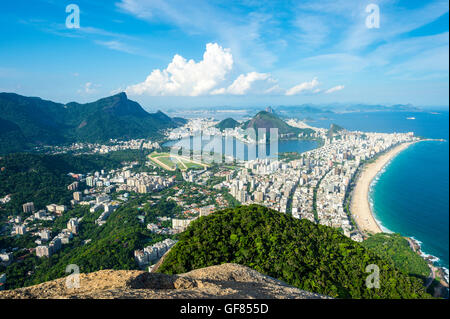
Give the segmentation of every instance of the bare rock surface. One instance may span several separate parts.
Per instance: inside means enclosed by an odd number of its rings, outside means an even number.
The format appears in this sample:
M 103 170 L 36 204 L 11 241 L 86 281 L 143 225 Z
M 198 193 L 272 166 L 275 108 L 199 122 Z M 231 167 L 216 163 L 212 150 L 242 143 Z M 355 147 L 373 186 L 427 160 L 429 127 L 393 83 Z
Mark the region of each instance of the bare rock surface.
M 224 264 L 195 270 L 184 274 L 176 275 L 170 275 L 132 270 L 104 270 L 86 274 L 80 274 L 80 288 L 66 288 L 66 278 L 62 278 L 29 287 L 0 292 L 0 299 L 59 299 L 63 298 L 88 299 L 175 299 L 192 298 L 196 299 L 223 298 L 288 298 L 307 299 L 328 298 L 328 297 L 298 289 L 244 266 L 236 264 Z

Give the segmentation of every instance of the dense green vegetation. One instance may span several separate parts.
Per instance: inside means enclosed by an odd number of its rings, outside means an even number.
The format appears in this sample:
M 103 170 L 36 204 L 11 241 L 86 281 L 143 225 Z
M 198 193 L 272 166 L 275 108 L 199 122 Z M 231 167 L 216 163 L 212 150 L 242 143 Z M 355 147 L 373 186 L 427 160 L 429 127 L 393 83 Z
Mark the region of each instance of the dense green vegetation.
M 15 151 L 27 150 L 31 145 L 58 145 L 77 141 L 84 142 L 106 142 L 110 139 L 161 138 L 160 131 L 164 129 L 175 127 L 183 123 L 182 119 L 173 120 L 162 112 L 148 113 L 137 103 L 128 99 L 124 92 L 110 97 L 104 98 L 92 103 L 80 104 L 74 102 L 66 104 L 56 103 L 38 98 L 22 96 L 10 93 L 0 93 L 0 155 Z M 17 143 L 13 144 L 9 139 L 15 137 Z
M 430 269 L 425 260 L 411 249 L 407 240 L 399 234 L 392 234 L 380 233 L 371 236 L 363 242 L 363 245 L 374 252 L 381 257 L 387 260 L 391 259 L 393 263 L 398 269 L 402 270 L 406 273 L 424 279 L 430 275 Z
M 0 153 L 7 153 L 16 152 L 22 150 L 26 145 L 26 140 L 21 131 L 19 126 L 12 122 L 0 118 Z
M 239 122 L 238 122 L 232 118 L 226 118 L 217 124 L 215 127 L 221 129 L 219 130 L 223 131 L 226 129 L 233 129 L 239 126 L 240 125 Z
M 420 279 L 409 276 L 393 266 L 391 262 L 384 259 L 362 245 L 342 235 L 337 229 L 312 223 L 307 220 L 299 220 L 287 215 L 256 205 L 251 205 L 220 211 L 192 222 L 186 231 L 180 235 L 180 240 L 167 256 L 159 271 L 168 274 L 181 273 L 195 269 L 230 262 L 246 265 L 264 274 L 268 275 L 305 290 L 341 298 L 428 298 Z M 364 271 L 369 264 L 376 264 L 380 270 L 380 288 L 367 289 L 365 282 L 369 274 Z

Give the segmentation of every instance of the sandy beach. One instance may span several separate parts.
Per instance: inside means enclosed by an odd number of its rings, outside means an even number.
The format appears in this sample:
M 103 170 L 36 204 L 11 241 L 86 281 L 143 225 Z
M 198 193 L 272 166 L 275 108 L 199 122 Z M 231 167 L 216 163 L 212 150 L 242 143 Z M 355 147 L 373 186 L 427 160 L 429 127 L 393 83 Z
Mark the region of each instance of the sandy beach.
M 415 142 L 409 142 L 398 145 L 386 153 L 378 157 L 376 161 L 365 166 L 356 184 L 352 197 L 350 209 L 354 219 L 360 230 L 373 234 L 383 232 L 373 216 L 369 201 L 369 191 L 371 183 L 378 173 L 392 158 Z

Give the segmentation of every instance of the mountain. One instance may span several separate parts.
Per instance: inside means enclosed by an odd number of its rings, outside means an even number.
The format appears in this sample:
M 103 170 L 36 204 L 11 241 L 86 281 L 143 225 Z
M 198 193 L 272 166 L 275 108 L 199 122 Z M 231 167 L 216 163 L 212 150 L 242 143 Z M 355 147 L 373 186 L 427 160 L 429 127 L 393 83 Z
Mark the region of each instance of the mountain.
M 324 106 L 318 106 L 310 104 L 302 104 L 304 105 L 284 106 L 278 106 L 277 109 L 280 113 L 287 114 L 285 115 L 292 118 L 292 114 L 296 114 L 297 116 L 313 114 L 328 114 L 333 113 L 328 107 Z
M 9 152 L 10 147 L 3 146 L 6 142 L 6 134 L 10 135 L 14 132 L 21 149 L 25 149 L 31 145 L 51 145 L 76 142 L 105 142 L 111 139 L 123 139 L 159 137 L 162 130 L 179 126 L 182 120 L 175 121 L 160 111 L 152 114 L 147 112 L 136 102 L 129 100 L 124 92 L 91 103 L 81 104 L 74 102 L 63 104 L 44 100 L 34 97 L 27 97 L 11 93 L 0 93 L 0 112 L 3 123 L 7 121 L 9 129 L 5 132 L 0 131 L 0 153 Z
M 65 129 L 62 117 L 64 113 L 64 109 L 63 105 L 33 97 L 26 97 L 11 93 L 0 93 L 0 113 L 2 118 L 17 125 L 28 143 L 33 144 L 54 144 L 64 142 L 63 130 Z
M 274 113 L 274 112 L 270 107 L 265 111 L 261 111 L 256 114 L 252 119 L 241 124 L 232 118 L 227 118 L 218 123 L 215 127 L 220 129 L 222 131 L 229 128 L 233 129 L 237 127 L 240 127 L 245 130 L 248 129 L 254 129 L 256 134 L 258 134 L 258 129 L 262 128 L 267 129 L 274 128 L 278 128 L 278 134 L 286 136 L 298 136 L 298 134 L 303 133 L 307 135 L 314 133 L 314 131 L 310 129 L 302 129 L 290 126 Z M 270 131 L 268 129 L 266 134 L 270 135 Z
M 381 111 L 386 112 L 397 112 L 410 111 L 419 112 L 423 110 L 411 104 L 398 104 L 389 106 L 385 105 L 377 105 L 357 104 L 352 105 L 337 107 L 337 110 L 348 112 L 377 112 Z
M 159 131 L 163 129 L 176 127 L 177 125 L 172 119 L 160 111 L 153 114 L 147 112 L 136 102 L 129 100 L 124 92 L 113 96 L 104 98 L 92 103 L 82 104 L 74 103 L 70 103 L 65 106 L 67 110 L 68 118 L 65 119 L 70 122 L 73 128 L 72 132 L 74 140 L 94 142 L 106 141 L 112 138 L 123 139 L 128 139 L 150 137 L 158 136 Z
M 268 106 L 270 107 L 268 107 L 264 110 L 269 113 L 275 113 L 275 112 L 272 107 Z
M 21 131 L 19 126 L 12 122 L 4 119 L 0 118 L 0 154 L 2 149 L 4 153 L 16 152 L 22 150 L 22 145 L 25 145 L 26 139 Z
M 221 129 L 219 130 L 223 131 L 226 129 L 233 129 L 240 126 L 239 122 L 238 122 L 232 118 L 226 118 L 217 124 L 215 127 Z
M 185 232 L 181 234 L 179 242 L 172 248 L 157 271 L 168 274 L 182 273 L 196 269 L 226 263 L 235 263 L 247 266 L 261 273 L 285 282 L 300 289 L 338 298 L 430 298 L 423 285 L 423 281 L 408 275 L 394 266 L 390 260 L 386 260 L 357 242 L 343 235 L 338 229 L 313 223 L 305 219 L 296 219 L 289 215 L 257 205 L 250 205 L 215 212 L 205 217 L 201 217 L 191 223 Z M 370 274 L 366 270 L 369 265 L 376 265 L 379 269 L 379 280 L 380 288 L 374 289 L 366 287 L 366 280 Z
M 366 104 L 358 103 L 352 104 L 344 103 L 346 104 L 338 103 L 328 103 L 321 105 L 308 104 L 296 105 L 292 105 L 288 106 L 284 105 L 277 106 L 277 110 L 279 114 L 290 118 L 295 117 L 303 118 L 309 116 L 314 116 L 325 115 L 335 113 L 372 112 L 403 112 L 407 111 L 414 112 L 420 112 L 424 110 L 411 104 L 400 104 L 392 105 Z
M 0 292 L 0 299 L 63 299 L 68 298 L 89 299 L 182 299 L 237 298 L 241 299 L 270 298 L 323 299 L 327 297 L 301 290 L 259 273 L 247 267 L 235 264 L 223 264 L 193 271 L 179 275 L 167 275 L 134 270 L 103 270 L 87 274 L 80 274 L 80 289 L 71 289 L 66 287 L 66 278 L 58 279 L 33 286 Z
M 330 138 L 336 134 L 339 134 L 339 132 L 346 130 L 342 127 L 336 124 L 331 124 L 329 129 L 327 133 L 327 136 Z
M 179 117 L 173 117 L 172 119 L 178 126 L 182 126 L 186 124 L 188 121 L 186 119 Z
M 274 128 L 278 128 L 279 134 L 298 134 L 300 131 L 300 129 L 292 127 L 285 123 L 284 121 L 274 114 L 266 111 L 261 111 L 255 115 L 252 119 L 244 124 L 243 129 L 254 128 L 257 132 L 259 128 L 263 128 L 267 129 Z
M 290 126 L 274 113 L 270 113 L 266 111 L 260 111 L 250 120 L 242 124 L 242 129 L 248 129 L 250 128 L 255 130 L 256 134 L 258 134 L 258 129 L 263 128 L 267 130 L 269 135 L 269 128 L 277 128 L 280 138 L 298 136 L 298 134 L 302 133 L 306 136 L 313 134 L 315 130 L 309 129 L 302 129 L 295 127 Z

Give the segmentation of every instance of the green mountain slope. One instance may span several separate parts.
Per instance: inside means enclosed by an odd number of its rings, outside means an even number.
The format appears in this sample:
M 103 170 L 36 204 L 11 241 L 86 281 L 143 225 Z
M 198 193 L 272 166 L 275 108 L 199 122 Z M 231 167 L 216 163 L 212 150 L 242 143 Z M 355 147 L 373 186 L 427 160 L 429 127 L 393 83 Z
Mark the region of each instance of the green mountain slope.
M 26 142 L 26 139 L 21 131 L 19 126 L 12 122 L 4 119 L 0 118 L 0 150 L 6 153 L 15 152 L 22 150 Z
M 36 145 L 46 144 L 50 145 L 77 142 L 105 142 L 112 138 L 121 139 L 159 137 L 162 129 L 177 127 L 182 121 L 178 120 L 174 121 L 162 112 L 152 114 L 147 112 L 137 103 L 128 99 L 125 92 L 90 103 L 82 104 L 72 102 L 65 105 L 32 97 L 26 97 L 10 93 L 0 93 L 0 113 L 3 121 L 16 125 L 17 136 L 21 136 L 25 139 L 20 147 L 15 148 L 23 150 L 27 148 L 25 144 Z M 0 147 L 0 154 L 9 152 L 10 147 Z M 0 146 L 6 143 L 1 131 L 0 133 Z
M 226 118 L 217 124 L 215 127 L 221 129 L 219 130 L 223 131 L 226 129 L 233 129 L 239 126 L 240 125 L 239 122 L 238 122 L 232 118 Z
M 194 269 L 230 262 L 242 264 L 304 290 L 341 298 L 426 298 L 430 297 L 425 291 L 421 280 L 409 276 L 381 257 L 341 234 L 337 229 L 312 223 L 307 220 L 298 220 L 289 215 L 280 213 L 257 205 L 251 205 L 220 211 L 194 221 L 181 236 L 179 241 L 170 252 L 158 271 L 169 274 L 185 272 Z M 380 288 L 367 288 L 365 283 L 369 273 L 365 272 L 367 265 L 376 264 L 380 270 Z
M 256 134 L 258 134 L 258 129 L 263 128 L 267 130 L 269 135 L 269 128 L 278 128 L 278 133 L 281 138 L 286 137 L 293 137 L 298 136 L 298 134 L 302 133 L 306 136 L 313 134 L 315 130 L 309 129 L 302 129 L 290 126 L 284 121 L 275 114 L 265 111 L 261 111 L 255 115 L 252 119 L 242 124 L 242 129 L 248 129 L 250 128 L 255 130 Z
M 300 133 L 300 129 L 290 126 L 277 116 L 275 114 L 264 111 L 261 111 L 254 116 L 250 121 L 244 124 L 244 129 L 251 128 L 255 129 L 256 131 L 260 128 L 264 128 L 268 129 L 273 128 L 278 128 L 279 134 L 296 134 Z
M 391 259 L 396 267 L 411 275 L 416 276 L 423 279 L 427 278 L 430 273 L 430 270 L 425 260 L 411 249 L 407 240 L 399 234 L 392 234 L 380 233 L 372 236 L 363 242 L 363 245 L 367 248 L 372 250 L 381 257 L 387 259 Z
M 64 111 L 62 105 L 48 101 L 33 97 L 26 97 L 11 93 L 0 93 L 0 113 L 2 118 L 11 122 L 17 125 L 28 142 L 36 144 L 52 144 L 64 142 L 63 132 L 64 128 L 63 120 L 61 117 Z

